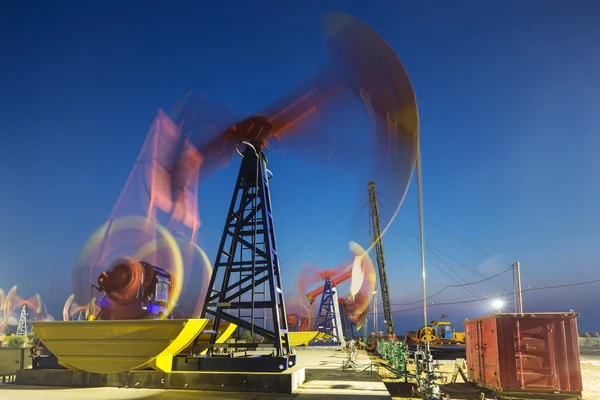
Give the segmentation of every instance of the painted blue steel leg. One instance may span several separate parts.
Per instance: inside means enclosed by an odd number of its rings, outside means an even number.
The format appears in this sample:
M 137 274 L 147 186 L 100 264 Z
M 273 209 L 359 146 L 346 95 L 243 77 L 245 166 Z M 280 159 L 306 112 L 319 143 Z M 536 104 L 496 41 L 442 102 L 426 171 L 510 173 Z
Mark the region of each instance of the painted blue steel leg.
M 331 281 L 326 279 L 322 296 L 321 302 L 319 307 L 315 326 L 315 330 L 332 336 L 329 342 L 339 343 L 342 333 L 337 331 L 337 321 L 334 309 L 334 298 Z
M 351 340 L 353 337 L 353 328 L 349 318 L 347 314 L 343 303 L 340 303 L 339 308 L 340 306 L 340 316 L 342 324 L 344 338 L 347 340 Z

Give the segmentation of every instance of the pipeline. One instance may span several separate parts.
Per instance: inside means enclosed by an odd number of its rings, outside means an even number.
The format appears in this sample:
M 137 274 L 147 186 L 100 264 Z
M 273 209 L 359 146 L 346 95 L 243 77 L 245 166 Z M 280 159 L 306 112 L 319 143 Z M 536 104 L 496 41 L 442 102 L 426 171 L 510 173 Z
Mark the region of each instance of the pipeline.
M 366 365 L 359 365 L 356 361 L 357 350 L 356 341 L 349 341 L 347 349 L 348 353 L 348 359 L 346 363 L 344 363 L 344 367 L 349 367 L 358 372 L 362 372 L 374 367 L 382 367 L 398 377 L 411 378 L 416 378 L 415 374 L 409 374 L 406 368 L 406 364 L 405 363 L 407 358 L 403 344 L 396 342 L 391 342 L 398 345 L 393 347 L 398 350 L 396 351 L 386 352 L 385 357 L 390 362 L 401 367 L 402 369 L 396 367 L 385 363 L 377 362 L 372 362 Z M 383 347 L 387 349 L 387 346 Z
M 379 362 L 373 362 L 367 365 L 359 366 L 356 362 L 350 361 L 344 365 L 351 368 L 357 372 L 363 372 L 373 367 L 382 367 L 399 377 L 416 378 L 416 375 L 408 373 L 408 371 L 402 371 L 395 368 L 387 364 Z

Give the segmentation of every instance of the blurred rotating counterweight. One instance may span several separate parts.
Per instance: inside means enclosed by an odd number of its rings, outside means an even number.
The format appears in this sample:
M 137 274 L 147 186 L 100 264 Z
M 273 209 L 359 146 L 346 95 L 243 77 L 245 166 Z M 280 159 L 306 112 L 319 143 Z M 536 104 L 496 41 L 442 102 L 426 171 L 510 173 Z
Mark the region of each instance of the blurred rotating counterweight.
M 294 154 L 320 162 L 332 160 L 350 176 L 365 165 L 356 162 L 356 154 L 370 150 L 373 156 L 368 167 L 376 169 L 386 176 L 389 187 L 385 188 L 386 194 L 400 205 L 406 193 L 415 164 L 418 142 L 418 114 L 416 100 L 408 75 L 393 51 L 379 35 L 361 21 L 341 12 L 327 14 L 324 26 L 325 44 L 333 61 L 308 80 L 252 116 L 244 116 L 232 109 L 209 104 L 203 96 L 189 95 L 180 106 L 174 121 L 162 112 L 158 114 L 130 177 L 106 225 L 98 230 L 83 251 L 74 273 L 74 292 L 79 303 L 87 303 L 92 296 L 86 292 L 102 270 L 122 257 L 131 257 L 159 267 L 171 278 L 170 302 L 178 306 L 186 317 L 198 317 L 202 308 L 201 302 L 208 287 L 210 268 L 205 255 L 195 242 L 200 223 L 198 212 L 198 182 L 205 176 L 227 166 L 240 151 L 240 142 L 247 142 L 260 153 L 264 148 L 282 146 L 288 154 Z M 348 98 L 358 99 L 370 123 L 371 134 L 355 129 L 359 142 L 352 142 L 349 132 L 331 132 L 322 123 L 335 123 L 348 118 L 343 101 Z M 156 250 L 150 256 L 138 254 L 140 249 L 152 244 Z M 190 268 L 193 257 L 202 259 L 202 268 Z M 112 300 L 112 308 L 120 307 L 124 303 Z M 134 214 L 139 221 L 132 223 L 130 218 Z M 118 318 L 116 311 L 111 313 L 112 318 Z M 187 282 L 194 282 L 188 289 Z
M 416 98 L 406 70 L 389 45 L 371 28 L 357 19 L 342 12 L 330 12 L 324 20 L 324 34 L 327 51 L 331 57 L 331 62 L 307 80 L 252 116 L 245 118 L 223 111 L 219 117 L 207 106 L 203 96 L 189 95 L 181 104 L 176 120 L 183 133 L 202 155 L 200 178 L 227 166 L 236 154 L 240 142 L 248 142 L 258 150 L 268 147 L 282 147 L 287 153 L 318 162 L 335 162 L 339 168 L 351 171 L 357 167 L 356 154 L 364 154 L 366 150 L 376 155 L 369 166 L 386 175 L 389 182 L 388 194 L 401 203 L 405 195 L 415 166 L 419 132 L 419 120 Z M 328 125 L 334 128 L 349 117 L 347 107 L 350 99 L 359 101 L 369 121 L 371 134 L 356 129 L 358 137 L 352 138 L 350 132 L 341 132 L 335 129 L 328 129 Z M 171 194 L 174 203 L 184 189 L 188 170 L 184 151 L 175 160 L 171 182 Z M 212 134 L 207 134 L 207 126 L 213 127 Z

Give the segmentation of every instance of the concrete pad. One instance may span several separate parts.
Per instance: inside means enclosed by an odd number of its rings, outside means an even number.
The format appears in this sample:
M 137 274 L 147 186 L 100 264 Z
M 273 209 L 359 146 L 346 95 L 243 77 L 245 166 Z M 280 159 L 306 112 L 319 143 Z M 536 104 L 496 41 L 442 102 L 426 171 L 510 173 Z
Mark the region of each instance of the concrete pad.
M 84 388 L 72 389 L 40 387 L 28 387 L 9 385 L 0 385 L 0 400 L 132 400 L 289 400 L 293 399 L 304 400 L 356 400 L 379 399 L 391 399 L 391 397 L 381 397 L 369 391 L 354 392 L 346 394 L 322 392 L 314 394 L 308 393 L 289 394 L 285 395 L 225 392 L 213 392 L 186 390 L 134 389 L 104 388 Z
M 154 371 L 132 371 L 115 374 L 98 374 L 61 369 L 35 369 L 17 371 L 16 385 L 33 385 L 51 387 L 99 387 L 180 389 L 189 390 L 261 392 L 272 393 L 292 393 L 305 381 L 305 369 L 297 366 L 280 373 L 250 373 L 226 372 L 184 371 L 168 373 L 162 373 Z
M 342 346 L 338 345 L 320 345 L 312 346 L 314 345 L 310 345 L 308 346 L 296 347 L 292 348 L 296 351 L 296 353 L 304 351 L 337 351 L 342 350 Z
M 219 400 L 285 400 L 289 399 L 308 400 L 365 400 L 369 399 L 384 400 L 392 399 L 375 368 L 369 368 L 370 360 L 366 353 L 359 352 L 357 358 L 358 365 L 363 367 L 364 371 L 344 370 L 342 366 L 349 356 L 342 351 L 320 349 L 316 351 L 297 352 L 297 367 L 305 372 L 305 382 L 292 393 L 268 394 L 255 392 L 205 391 L 189 390 L 133 389 L 141 385 L 125 388 L 117 388 L 107 387 L 66 389 L 56 387 L 0 385 L 0 400 L 175 400 L 210 399 Z M 233 390 L 225 387 L 217 390 Z M 132 380 L 130 385 L 136 385 Z
M 340 350 L 324 350 L 319 352 L 313 351 L 303 353 L 297 352 L 297 365 L 306 368 L 306 381 L 295 393 L 302 399 L 338 399 L 353 399 L 392 399 L 375 368 L 370 368 L 371 361 L 366 352 L 362 351 L 357 354 L 356 362 L 363 371 L 357 371 L 341 368 L 348 359 L 348 353 Z
M 305 368 L 342 368 L 343 364 L 348 358 L 348 354 L 340 350 L 331 349 L 327 350 L 319 350 L 297 352 L 296 365 Z M 360 354 L 359 352 L 357 362 L 362 363 L 360 362 L 370 363 L 370 360 L 366 354 Z
M 1 385 L 0 388 L 0 400 L 20 400 L 24 399 L 31 400 L 193 400 L 254 400 L 258 398 L 259 394 L 216 392 L 188 391 L 149 389 L 130 389 L 108 388 L 83 388 L 71 389 L 48 387 L 40 387 L 32 388 L 30 387 Z
M 308 382 L 296 391 L 300 398 L 307 398 L 311 396 L 317 397 L 326 395 L 334 395 L 342 398 L 361 397 L 371 399 L 392 399 L 384 383 L 382 382 L 365 382 L 341 381 L 319 380 L 313 380 Z

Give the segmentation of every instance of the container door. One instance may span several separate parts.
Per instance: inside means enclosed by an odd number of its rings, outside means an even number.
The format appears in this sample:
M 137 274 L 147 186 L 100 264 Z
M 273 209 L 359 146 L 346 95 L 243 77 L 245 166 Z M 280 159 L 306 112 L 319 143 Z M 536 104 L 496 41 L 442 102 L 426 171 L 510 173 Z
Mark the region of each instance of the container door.
M 475 350 L 475 345 L 477 344 L 476 333 L 477 326 L 475 322 L 469 322 L 464 324 L 465 338 L 465 351 L 467 359 L 467 369 L 469 377 L 472 381 L 478 381 L 479 375 L 478 376 L 479 368 L 479 361 L 477 358 L 477 354 Z
M 517 347 L 517 375 L 521 386 L 526 389 L 531 389 L 554 390 L 559 388 L 556 376 L 557 376 L 554 343 L 554 334 L 552 325 L 543 320 L 524 320 L 518 325 L 516 349 Z
M 485 383 L 485 356 L 484 351 L 485 349 L 483 343 L 483 321 L 477 321 L 477 333 L 476 338 L 477 342 L 475 347 L 477 355 L 478 361 L 477 365 L 478 367 L 478 377 L 480 382 Z
M 481 322 L 480 335 L 481 363 L 483 374 L 482 373 L 483 381 L 487 386 L 496 387 L 499 385 L 499 378 L 497 374 L 498 358 L 498 352 L 496 326 L 496 319 L 486 319 Z
M 473 372 L 477 381 L 483 383 L 487 383 L 486 374 L 485 370 L 487 357 L 486 351 L 485 334 L 485 321 L 477 321 L 474 326 L 475 332 L 469 331 L 469 339 L 471 343 L 470 347 L 472 353 L 473 365 L 469 366 Z
M 464 323 L 465 345 L 468 373 L 469 378 L 473 381 L 479 381 L 480 373 L 479 363 L 478 342 L 478 326 L 479 326 L 477 321 L 472 321 L 474 322 Z

